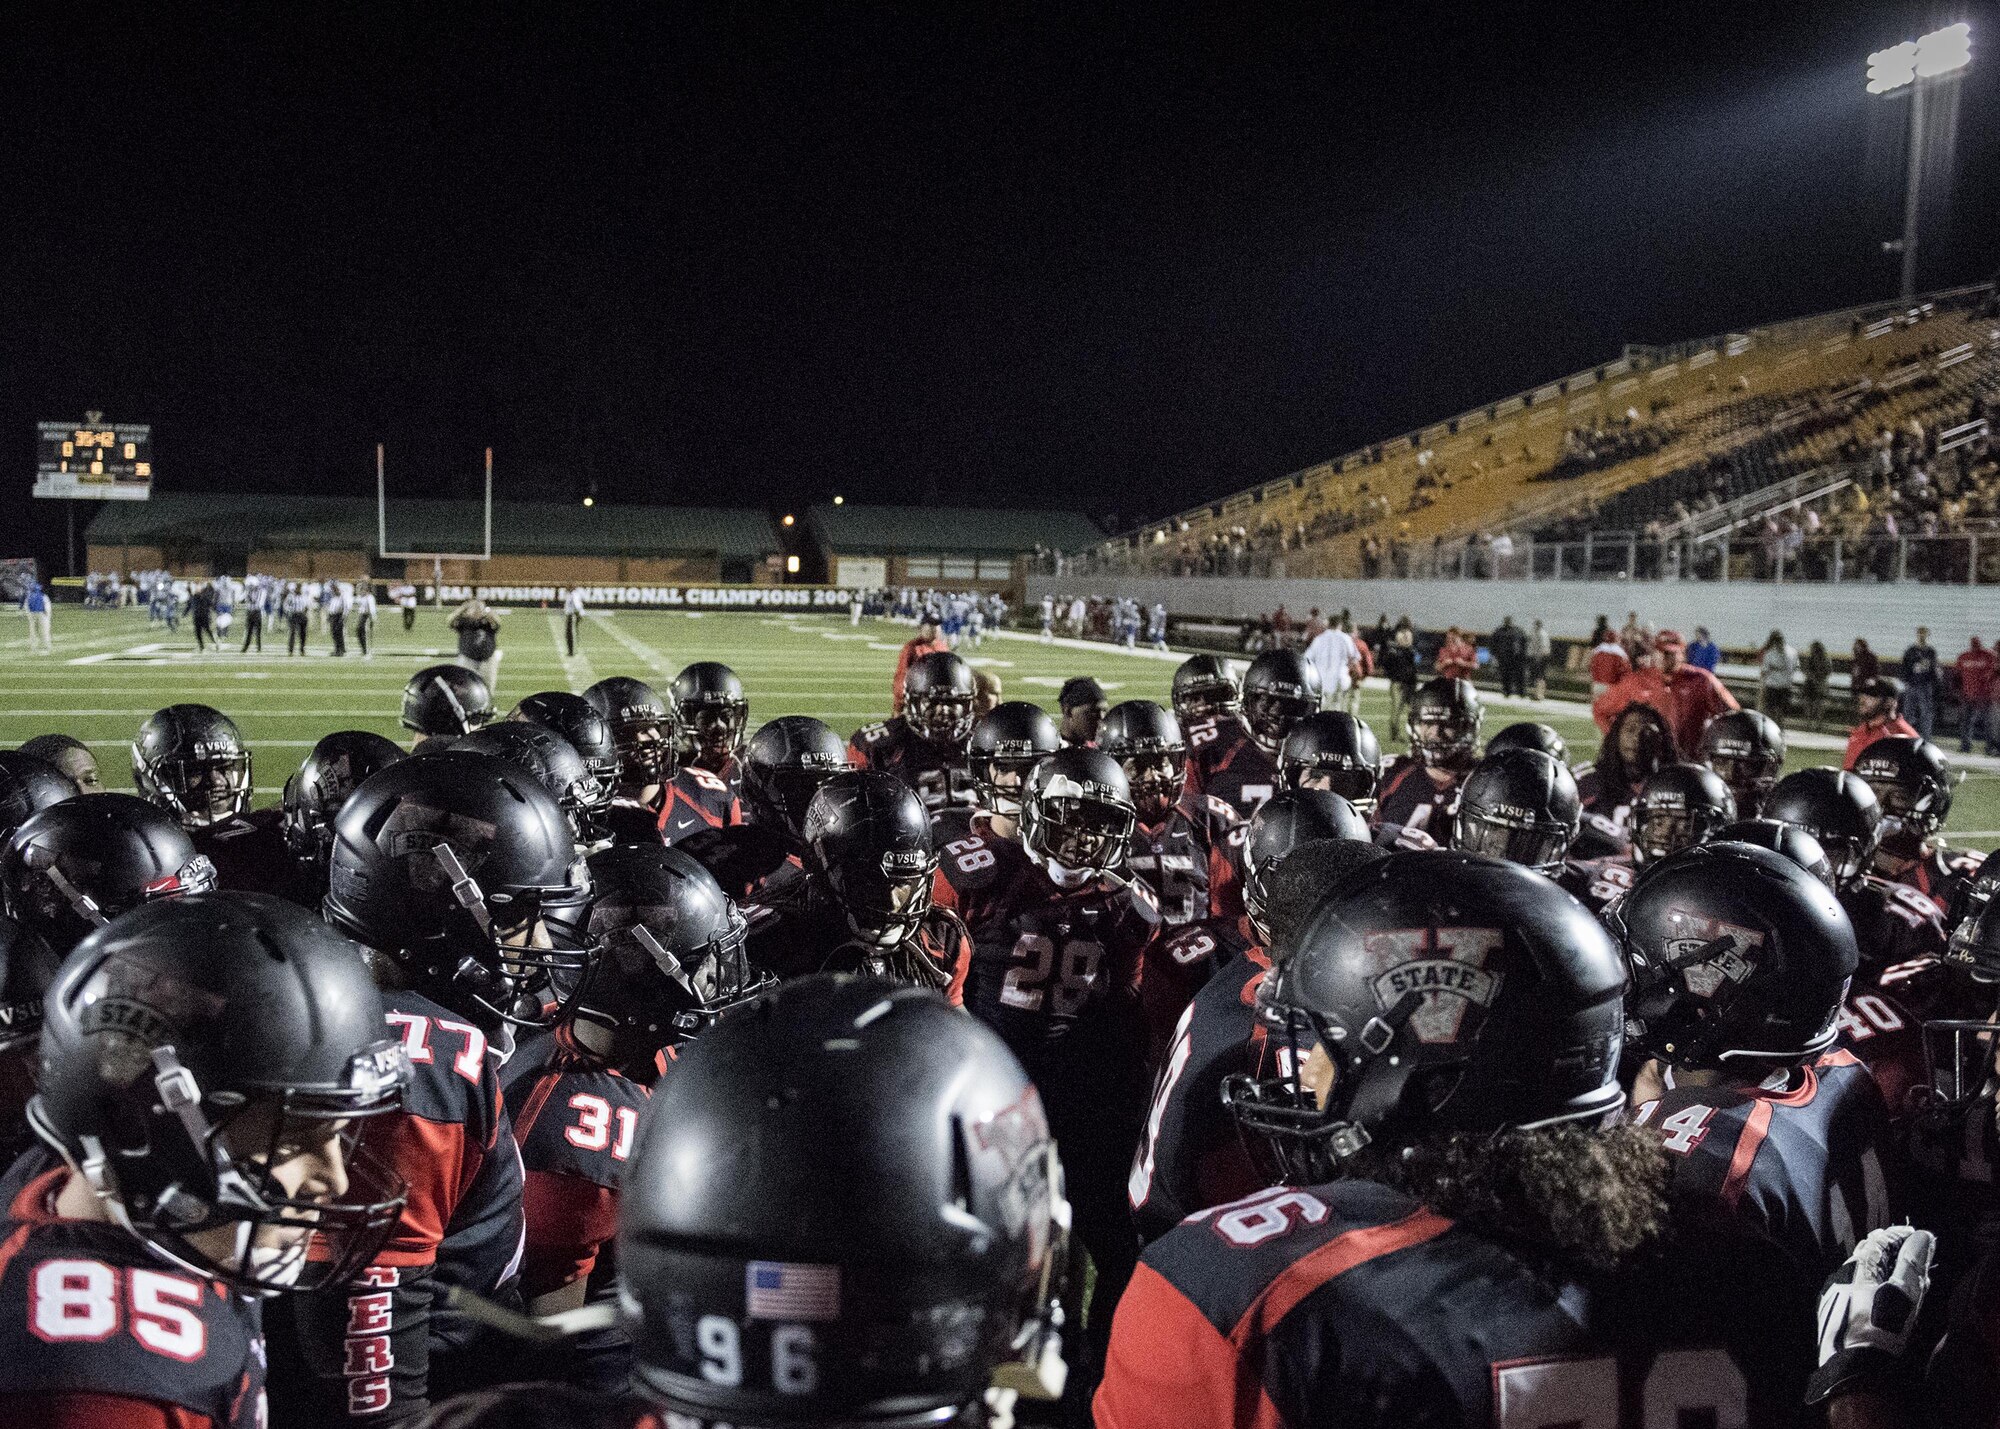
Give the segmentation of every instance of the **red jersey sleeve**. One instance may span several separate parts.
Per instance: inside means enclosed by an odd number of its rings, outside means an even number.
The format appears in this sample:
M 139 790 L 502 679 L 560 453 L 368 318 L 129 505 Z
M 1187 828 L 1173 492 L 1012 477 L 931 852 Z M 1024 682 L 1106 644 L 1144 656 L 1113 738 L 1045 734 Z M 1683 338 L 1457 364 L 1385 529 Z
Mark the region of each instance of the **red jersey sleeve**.
M 1244 1365 L 1236 1349 L 1180 1291 L 1149 1265 L 1141 1262 L 1120 1300 L 1114 1317 L 1104 1374 L 1092 1404 L 1097 1429 L 1284 1429 L 1255 1371 Z
M 529 1238 L 522 1271 L 522 1291 L 530 1298 L 550 1292 L 592 1273 L 602 1248 L 616 1233 L 617 1192 L 579 1176 L 558 1172 L 531 1170 L 526 1173 L 523 1197 L 526 1220 L 534 1232 Z
M 210 1415 L 155 1401 L 79 1391 L 52 1391 L 42 1394 L 8 1396 L 0 1405 L 0 1417 L 10 1424 L 34 1424 L 39 1429 L 214 1429 L 215 1422 Z

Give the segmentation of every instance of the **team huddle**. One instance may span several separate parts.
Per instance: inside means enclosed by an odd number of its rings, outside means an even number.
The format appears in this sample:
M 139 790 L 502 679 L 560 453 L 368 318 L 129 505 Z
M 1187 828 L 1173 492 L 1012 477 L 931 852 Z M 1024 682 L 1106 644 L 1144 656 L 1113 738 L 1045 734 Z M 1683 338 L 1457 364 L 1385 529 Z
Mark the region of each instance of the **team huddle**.
M 188 703 L 151 715 L 131 745 L 135 795 L 103 791 L 88 747 L 56 731 L 0 758 L 0 1423 L 152 1429 L 376 1423 L 707 1426 L 1099 1424 L 1105 1426 L 1992 1424 L 2000 1391 L 2000 1262 L 1992 1262 L 2000 878 L 1942 843 L 1955 774 L 1923 739 L 1877 738 L 1840 769 L 1783 770 L 1784 734 L 1755 711 L 1724 712 L 1687 749 L 1650 705 L 1620 711 L 1587 765 L 1540 723 L 1486 732 L 1476 687 L 1444 676 L 1418 687 L 1397 757 L 1289 651 L 1182 663 L 1169 701 L 1105 704 L 1091 681 L 1060 727 L 1037 704 L 986 701 L 964 660 L 940 649 L 910 661 L 895 716 L 847 738 L 803 715 L 750 725 L 750 696 L 727 665 L 694 663 L 662 690 L 630 677 L 527 696 L 502 716 L 477 672 L 440 664 L 410 679 L 401 710 L 412 748 L 357 730 L 321 738 L 269 809 L 251 810 L 252 753 L 225 713 Z

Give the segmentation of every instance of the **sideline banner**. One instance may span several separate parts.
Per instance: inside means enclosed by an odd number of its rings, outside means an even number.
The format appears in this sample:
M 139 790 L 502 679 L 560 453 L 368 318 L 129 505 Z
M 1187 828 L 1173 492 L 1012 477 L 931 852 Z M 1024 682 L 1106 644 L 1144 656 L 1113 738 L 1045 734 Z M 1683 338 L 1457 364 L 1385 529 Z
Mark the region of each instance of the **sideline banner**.
M 846 611 L 851 601 L 860 597 L 860 591 L 846 586 L 599 585 L 578 585 L 587 607 L 600 609 L 735 610 Z M 418 586 L 423 598 L 435 604 L 456 604 L 472 598 L 503 605 L 560 605 L 572 587 L 565 585 L 447 585 Z

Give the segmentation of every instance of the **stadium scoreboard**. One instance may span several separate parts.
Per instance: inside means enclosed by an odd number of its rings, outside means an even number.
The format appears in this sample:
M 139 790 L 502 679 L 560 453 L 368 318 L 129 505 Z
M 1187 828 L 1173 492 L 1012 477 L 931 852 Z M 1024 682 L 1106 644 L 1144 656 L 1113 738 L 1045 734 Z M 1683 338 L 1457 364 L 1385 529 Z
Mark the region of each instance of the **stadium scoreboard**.
M 39 422 L 38 464 L 35 497 L 78 499 L 146 500 L 149 496 L 152 477 L 149 425 L 111 424 L 100 421 L 101 414 L 90 413 L 84 422 Z

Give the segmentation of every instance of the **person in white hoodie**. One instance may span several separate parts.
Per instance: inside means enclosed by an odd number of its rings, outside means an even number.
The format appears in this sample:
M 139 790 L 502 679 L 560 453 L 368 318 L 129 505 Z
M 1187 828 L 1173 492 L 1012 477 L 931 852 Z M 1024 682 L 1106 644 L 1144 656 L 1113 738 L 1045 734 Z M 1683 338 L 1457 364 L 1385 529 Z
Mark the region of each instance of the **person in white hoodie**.
M 1330 625 L 1311 640 L 1303 653 L 1303 660 L 1319 674 L 1322 694 L 1329 707 L 1341 710 L 1358 669 L 1359 654 L 1351 636 L 1337 625 Z

